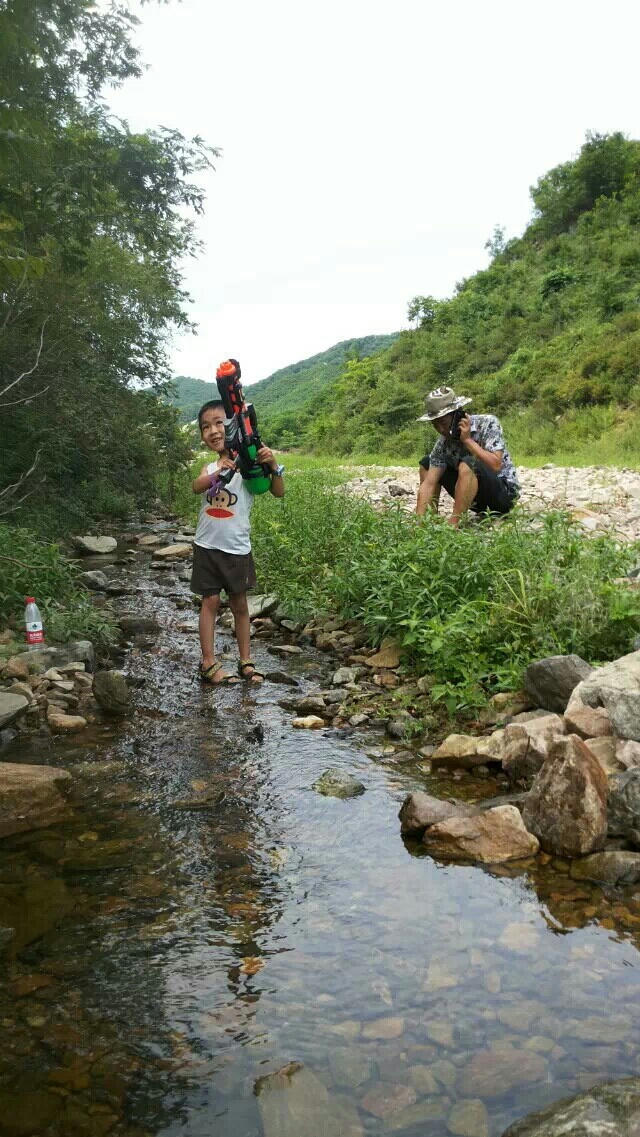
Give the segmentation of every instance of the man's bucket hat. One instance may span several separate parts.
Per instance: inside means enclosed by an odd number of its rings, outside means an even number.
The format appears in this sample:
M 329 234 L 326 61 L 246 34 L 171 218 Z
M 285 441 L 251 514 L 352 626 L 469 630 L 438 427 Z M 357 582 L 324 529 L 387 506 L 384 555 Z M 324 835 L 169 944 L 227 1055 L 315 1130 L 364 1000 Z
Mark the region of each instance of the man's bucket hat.
M 456 396 L 454 390 L 448 386 L 432 390 L 425 398 L 425 414 L 419 417 L 417 421 L 434 421 L 465 406 L 472 401 L 469 397 Z

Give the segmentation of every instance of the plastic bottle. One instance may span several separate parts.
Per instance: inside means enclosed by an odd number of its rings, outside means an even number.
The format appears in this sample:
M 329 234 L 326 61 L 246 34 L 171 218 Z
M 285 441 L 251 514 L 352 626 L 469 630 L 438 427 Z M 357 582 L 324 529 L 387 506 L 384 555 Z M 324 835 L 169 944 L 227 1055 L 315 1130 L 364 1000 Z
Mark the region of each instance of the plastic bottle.
M 45 643 L 44 636 L 42 618 L 34 597 L 26 597 L 25 600 L 26 605 L 24 618 L 25 624 L 25 633 L 28 650 L 39 650 L 43 648 Z

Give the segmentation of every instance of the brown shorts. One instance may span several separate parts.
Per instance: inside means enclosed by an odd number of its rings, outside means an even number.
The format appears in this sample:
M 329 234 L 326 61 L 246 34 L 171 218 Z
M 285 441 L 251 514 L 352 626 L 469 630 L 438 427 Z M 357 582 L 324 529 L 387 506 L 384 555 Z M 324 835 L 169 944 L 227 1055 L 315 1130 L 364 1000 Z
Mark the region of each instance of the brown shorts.
M 191 591 L 204 597 L 217 594 L 223 589 L 229 594 L 243 593 L 256 586 L 256 574 L 252 553 L 242 555 L 229 553 L 216 549 L 210 549 L 194 544 L 191 583 Z

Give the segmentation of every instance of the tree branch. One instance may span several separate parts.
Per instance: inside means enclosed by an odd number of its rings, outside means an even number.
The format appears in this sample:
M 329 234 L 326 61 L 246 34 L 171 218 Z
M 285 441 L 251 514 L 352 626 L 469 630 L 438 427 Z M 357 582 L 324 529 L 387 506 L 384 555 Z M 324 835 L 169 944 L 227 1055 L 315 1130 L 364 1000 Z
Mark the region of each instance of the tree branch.
M 43 322 L 40 335 L 40 342 L 38 347 L 35 361 L 32 367 L 25 371 L 4 388 L 0 392 L 0 397 L 4 396 L 7 392 L 24 379 L 30 376 L 38 367 L 43 346 L 44 334 L 44 329 L 49 317 L 48 315 Z M 5 406 L 10 404 L 1 404 Z

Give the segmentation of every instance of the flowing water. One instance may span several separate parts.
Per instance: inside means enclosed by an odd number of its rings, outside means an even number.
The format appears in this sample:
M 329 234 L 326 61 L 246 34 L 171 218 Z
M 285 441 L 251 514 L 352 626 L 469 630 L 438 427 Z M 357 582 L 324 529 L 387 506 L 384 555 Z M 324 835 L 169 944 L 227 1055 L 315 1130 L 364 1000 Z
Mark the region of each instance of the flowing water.
M 475 867 L 440 866 L 401 840 L 397 812 L 404 793 L 417 786 L 451 794 L 452 782 L 366 757 L 379 734 L 295 731 L 276 701 L 290 691 L 284 687 L 202 689 L 194 678 L 198 655 L 194 608 L 177 608 L 190 596 L 181 571 L 155 572 L 142 556 L 137 567 L 112 570 L 136 593 L 121 599 L 122 611 L 153 612 L 164 626 L 155 648 L 129 652 L 126 671 L 142 680 L 133 714 L 122 723 L 99 722 L 69 741 L 37 739 L 6 755 L 12 760 L 63 765 L 73 773 L 72 816 L 64 824 L 0 842 L 0 924 L 14 929 L 0 1003 L 0 1134 L 168 1136 L 305 1137 L 398 1133 L 423 1137 L 451 1132 L 498 1136 L 515 1117 L 605 1079 L 640 1073 L 640 892 L 605 892 L 570 881 L 567 864 L 532 862 L 490 873 Z M 341 766 L 364 781 L 366 794 L 346 801 L 318 796 L 309 786 L 327 766 Z M 284 664 L 305 691 L 327 682 L 332 661 L 311 651 Z M 470 797 L 491 792 L 491 784 L 466 778 L 454 788 Z M 258 663 L 279 668 L 266 641 L 254 641 Z

